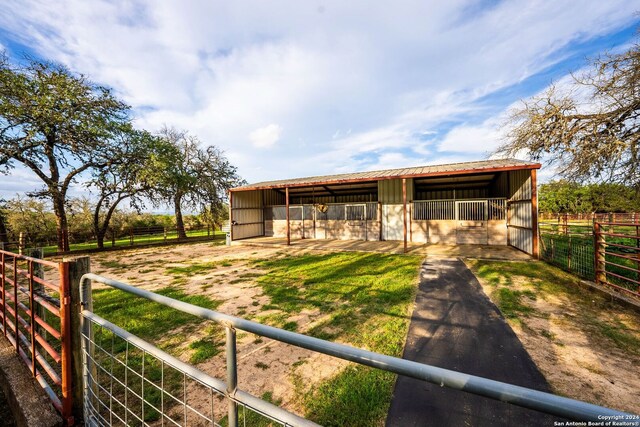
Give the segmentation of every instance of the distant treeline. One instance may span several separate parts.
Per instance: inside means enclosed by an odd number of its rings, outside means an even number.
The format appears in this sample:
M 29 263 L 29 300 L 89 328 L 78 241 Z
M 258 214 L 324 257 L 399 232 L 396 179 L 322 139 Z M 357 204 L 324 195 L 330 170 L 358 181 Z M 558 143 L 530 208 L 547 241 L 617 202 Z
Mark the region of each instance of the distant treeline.
M 541 213 L 581 213 L 604 212 L 640 212 L 640 190 L 620 184 L 610 184 L 604 183 L 583 185 L 578 183 L 560 180 L 540 185 L 539 192 L 539 209 Z
M 0 203 L 0 242 L 17 242 L 22 232 L 28 245 L 35 244 L 47 246 L 56 244 L 57 239 L 56 224 L 56 216 L 46 202 L 31 198 L 16 198 Z M 131 229 L 156 228 L 176 229 L 176 220 L 174 214 L 156 214 L 117 209 L 111 219 L 108 232 L 106 238 L 110 239 L 111 233 L 122 235 Z M 69 212 L 69 235 L 71 244 L 96 240 L 93 224 L 95 204 L 87 198 L 70 199 L 68 208 Z M 183 216 L 185 229 L 201 228 L 209 226 L 218 230 L 226 217 L 223 212 L 221 217 L 214 218 L 203 214 Z

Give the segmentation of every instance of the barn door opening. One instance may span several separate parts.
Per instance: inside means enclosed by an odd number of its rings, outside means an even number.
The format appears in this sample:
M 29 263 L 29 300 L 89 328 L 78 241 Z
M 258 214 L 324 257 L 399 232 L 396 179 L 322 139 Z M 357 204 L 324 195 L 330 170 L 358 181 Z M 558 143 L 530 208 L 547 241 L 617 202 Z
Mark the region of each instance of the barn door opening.
M 488 244 L 488 226 L 487 222 L 488 212 L 488 204 L 487 200 L 474 201 L 455 201 L 456 225 L 456 240 L 457 244 Z

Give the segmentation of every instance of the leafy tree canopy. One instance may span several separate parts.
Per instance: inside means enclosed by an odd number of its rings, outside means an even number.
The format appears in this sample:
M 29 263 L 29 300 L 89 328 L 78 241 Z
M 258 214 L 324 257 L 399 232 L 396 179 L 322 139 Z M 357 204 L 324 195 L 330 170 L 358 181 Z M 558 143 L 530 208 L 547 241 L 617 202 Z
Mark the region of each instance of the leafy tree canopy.
M 635 189 L 621 184 L 609 183 L 591 184 L 583 185 L 565 180 L 560 180 L 541 185 L 539 189 L 539 208 L 541 212 L 556 213 L 581 213 L 604 212 L 640 212 L 640 193 Z
M 118 136 L 132 131 L 129 119 L 129 107 L 114 96 L 109 88 L 90 82 L 86 77 L 73 73 L 59 64 L 31 60 L 25 65 L 11 64 L 5 55 L 0 55 L 0 172 L 7 173 L 18 163 L 29 169 L 41 179 L 44 184 L 43 190 L 33 194 L 51 199 L 57 220 L 59 250 L 68 250 L 68 229 L 65 205 L 68 190 L 71 184 L 85 171 L 108 166 L 119 157 L 118 153 L 122 145 Z

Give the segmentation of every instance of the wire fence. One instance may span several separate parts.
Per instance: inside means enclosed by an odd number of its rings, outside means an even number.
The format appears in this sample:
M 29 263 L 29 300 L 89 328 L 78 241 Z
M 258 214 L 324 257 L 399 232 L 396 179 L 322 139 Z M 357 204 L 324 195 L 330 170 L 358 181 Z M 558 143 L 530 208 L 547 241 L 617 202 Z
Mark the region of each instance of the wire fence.
M 542 259 L 567 271 L 585 279 L 594 280 L 595 276 L 594 259 L 594 239 L 592 226 L 576 225 L 572 225 L 568 227 L 554 223 L 540 223 L 539 227 L 540 231 L 540 255 Z
M 91 426 L 131 425 L 136 426 L 174 425 L 185 426 L 209 425 L 234 427 L 240 426 L 285 426 L 318 427 L 315 423 L 238 389 L 236 331 L 244 331 L 285 343 L 385 371 L 440 385 L 574 420 L 597 421 L 605 417 L 629 417 L 630 415 L 614 410 L 531 389 L 380 354 L 280 329 L 217 312 L 173 299 L 94 274 L 83 274 L 80 281 L 82 313 L 84 389 L 86 422 Z M 177 310 L 219 323 L 225 327 L 226 381 L 221 381 L 177 359 L 91 312 L 91 281 L 132 294 Z
M 228 405 L 225 392 L 226 384 L 188 365 L 93 314 L 87 312 L 84 317 L 86 323 L 83 334 L 83 351 L 85 395 L 85 423 L 93 426 L 229 426 Z M 266 414 L 256 407 L 246 403 L 234 401 L 237 406 L 238 426 L 287 426 L 288 424 Z
M 545 221 L 553 221 L 559 223 L 591 223 L 595 221 L 598 222 L 611 222 L 640 223 L 640 212 L 627 212 L 587 213 L 559 213 L 541 212 L 539 215 L 540 220 Z
M 177 242 L 199 239 L 225 239 L 225 233 L 210 226 L 184 228 L 183 233 L 176 227 L 167 227 L 158 226 L 154 227 L 141 227 L 131 228 L 119 231 L 109 231 L 104 239 L 102 249 Z M 0 248 L 6 250 L 18 253 L 24 253 L 31 248 L 41 248 L 45 256 L 49 256 L 59 254 L 57 246 L 32 241 L 27 235 L 21 234 L 19 241 L 9 242 L 0 242 Z M 70 252 L 101 250 L 95 238 L 87 241 L 76 242 L 70 243 Z
M 540 254 L 542 259 L 580 277 L 605 285 L 629 295 L 640 297 L 640 223 L 600 222 L 594 222 L 593 225 L 584 225 L 561 223 L 540 223 Z

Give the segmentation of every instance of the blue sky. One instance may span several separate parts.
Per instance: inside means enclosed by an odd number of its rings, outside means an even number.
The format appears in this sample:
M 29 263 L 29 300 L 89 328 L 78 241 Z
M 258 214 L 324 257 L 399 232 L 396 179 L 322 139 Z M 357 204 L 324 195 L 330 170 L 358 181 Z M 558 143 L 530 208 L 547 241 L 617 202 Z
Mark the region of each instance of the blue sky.
M 4 0 L 0 23 L 0 45 L 15 59 L 25 53 L 60 62 L 112 88 L 133 107 L 136 125 L 153 131 L 165 124 L 189 130 L 204 142 L 222 148 L 244 178 L 251 182 L 271 179 L 483 159 L 499 144 L 505 113 L 522 99 L 544 90 L 550 83 L 567 81 L 568 72 L 584 67 L 585 59 L 605 50 L 621 50 L 635 39 L 640 0 L 552 1 L 398 1 L 394 2 L 206 1 L 20 1 Z M 39 187 L 37 179 L 25 170 L 16 169 L 11 177 L 1 177 L 0 197 L 7 197 Z M 541 176 L 547 180 L 552 174 L 550 167 Z

